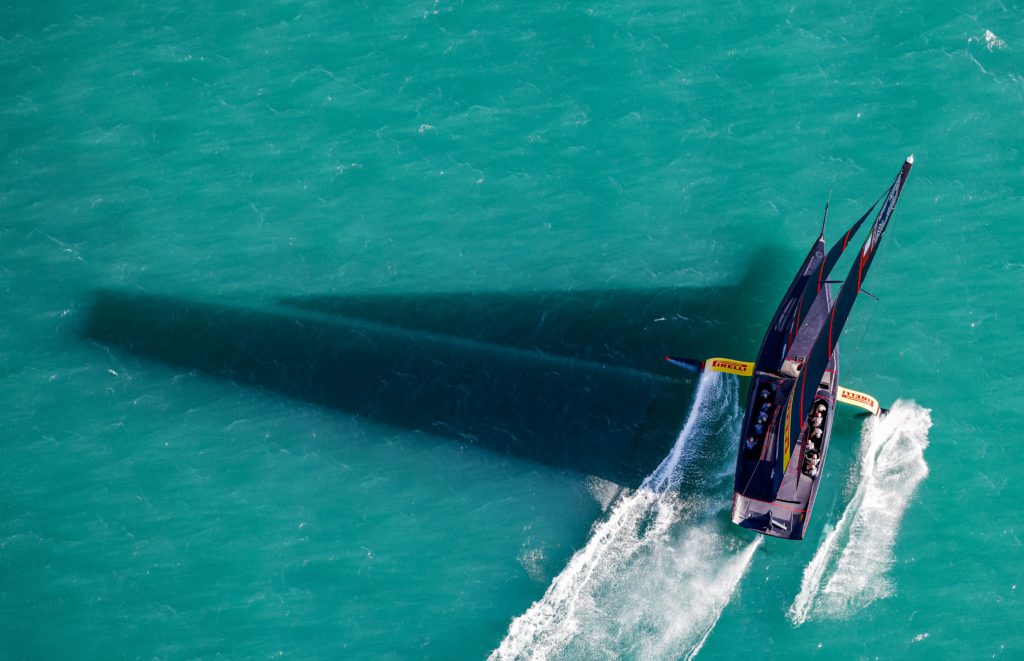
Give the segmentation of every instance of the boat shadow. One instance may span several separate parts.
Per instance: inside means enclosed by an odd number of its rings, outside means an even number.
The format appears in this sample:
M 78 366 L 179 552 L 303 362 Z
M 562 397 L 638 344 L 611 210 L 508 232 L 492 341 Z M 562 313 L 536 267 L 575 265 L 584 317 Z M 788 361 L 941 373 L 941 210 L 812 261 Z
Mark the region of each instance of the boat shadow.
M 686 415 L 694 377 L 663 362 L 664 354 L 753 356 L 772 305 L 765 292 L 777 291 L 777 284 L 762 277 L 772 253 L 764 252 L 737 285 L 708 288 L 491 293 L 434 293 L 415 295 L 343 295 L 291 298 L 251 307 L 165 295 L 111 290 L 94 291 L 81 332 L 85 339 L 169 365 L 180 366 L 391 425 L 453 439 L 461 443 L 635 487 L 665 455 Z

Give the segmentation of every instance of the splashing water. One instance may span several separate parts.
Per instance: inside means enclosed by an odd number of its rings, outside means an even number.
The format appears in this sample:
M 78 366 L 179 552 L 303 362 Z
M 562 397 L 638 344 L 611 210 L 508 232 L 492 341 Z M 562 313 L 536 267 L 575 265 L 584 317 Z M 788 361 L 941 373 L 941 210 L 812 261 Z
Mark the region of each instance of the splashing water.
M 865 422 L 861 439 L 858 482 L 854 495 L 834 529 L 829 530 L 812 560 L 805 569 L 800 590 L 787 615 L 797 627 L 810 618 L 841 619 L 877 600 L 890 595 L 893 588 L 885 575 L 893 563 L 892 549 L 904 513 L 918 485 L 929 474 L 923 453 L 928 444 L 928 431 L 932 424 L 929 410 L 902 400 L 896 402 L 889 414 L 870 418 Z
M 511 623 L 506 637 L 490 659 L 546 658 L 557 655 L 579 658 L 632 657 L 691 657 L 698 651 L 744 575 L 759 542 L 744 543 L 726 535 L 714 517 L 720 508 L 718 500 L 681 499 L 677 493 L 685 468 L 712 434 L 720 433 L 722 420 L 734 439 L 740 419 L 736 378 L 712 373 L 702 375 L 689 416 L 670 453 L 636 491 L 624 490 L 612 504 L 608 516 L 595 525 L 588 543 L 575 554 L 541 599 Z

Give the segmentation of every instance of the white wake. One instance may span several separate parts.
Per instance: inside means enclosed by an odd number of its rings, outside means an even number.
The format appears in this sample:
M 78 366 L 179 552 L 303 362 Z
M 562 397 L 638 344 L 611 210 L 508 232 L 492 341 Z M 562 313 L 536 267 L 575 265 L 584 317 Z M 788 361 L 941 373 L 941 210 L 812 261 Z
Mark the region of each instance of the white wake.
M 606 516 L 593 527 L 590 539 L 553 581 L 542 598 L 511 623 L 507 635 L 490 659 L 603 658 L 613 657 L 676 658 L 695 655 L 728 602 L 749 565 L 758 542 L 741 542 L 727 535 L 715 517 L 721 506 L 721 500 L 683 499 L 677 494 L 688 465 L 711 436 L 724 432 L 734 439 L 740 422 L 736 378 L 712 373 L 702 375 L 689 416 L 670 453 L 636 491 L 623 490 L 611 504 Z
M 913 403 L 899 400 L 889 413 L 866 421 L 862 432 L 856 490 L 836 526 L 828 532 L 803 574 L 801 589 L 788 613 L 790 620 L 798 626 L 810 618 L 841 619 L 877 600 L 889 596 L 893 589 L 886 575 L 893 563 L 893 547 L 903 515 L 920 483 L 929 473 L 924 457 L 931 422 L 930 411 Z

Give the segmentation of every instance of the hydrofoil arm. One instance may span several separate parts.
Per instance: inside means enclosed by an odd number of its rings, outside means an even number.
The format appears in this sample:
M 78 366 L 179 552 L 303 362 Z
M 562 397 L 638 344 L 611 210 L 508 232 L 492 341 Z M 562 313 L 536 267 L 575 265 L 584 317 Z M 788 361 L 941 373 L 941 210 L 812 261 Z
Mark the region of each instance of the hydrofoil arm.
M 713 371 L 734 374 L 741 376 L 753 376 L 755 363 L 717 357 L 701 361 L 690 359 L 667 356 L 666 360 L 672 364 L 694 372 Z M 872 396 L 840 386 L 838 390 L 838 402 L 858 407 L 867 411 L 874 415 L 888 412 L 881 408 L 877 400 Z
M 704 361 L 699 361 L 691 359 L 666 356 L 666 360 L 672 364 L 694 372 L 713 371 L 734 374 L 741 376 L 752 376 L 754 371 L 754 363 L 724 358 L 710 358 Z
M 869 412 L 873 415 L 878 415 L 889 411 L 881 408 L 877 400 L 872 396 L 846 388 L 840 385 L 838 389 L 838 401 L 847 404 L 861 408 Z

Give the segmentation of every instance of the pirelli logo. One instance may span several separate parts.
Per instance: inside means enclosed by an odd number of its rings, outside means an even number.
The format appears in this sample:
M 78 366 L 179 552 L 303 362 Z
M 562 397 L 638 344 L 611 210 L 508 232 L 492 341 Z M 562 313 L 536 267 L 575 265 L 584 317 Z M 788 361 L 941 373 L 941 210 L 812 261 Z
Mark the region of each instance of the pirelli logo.
M 752 376 L 754 368 L 754 363 L 723 358 L 711 358 L 705 361 L 705 370 L 721 372 L 734 374 L 742 376 Z
M 876 399 L 866 394 L 846 388 L 840 386 L 838 394 L 838 398 L 840 402 L 856 406 L 869 411 L 873 414 L 878 414 L 881 409 Z

